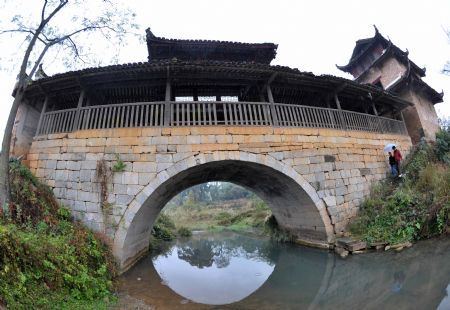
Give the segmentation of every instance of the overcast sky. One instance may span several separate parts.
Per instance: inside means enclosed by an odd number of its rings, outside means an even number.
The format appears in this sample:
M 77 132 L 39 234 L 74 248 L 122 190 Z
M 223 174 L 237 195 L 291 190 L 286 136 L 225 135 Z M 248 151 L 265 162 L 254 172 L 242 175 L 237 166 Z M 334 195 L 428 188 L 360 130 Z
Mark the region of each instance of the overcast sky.
M 271 1 L 261 0 L 249 1 L 241 0 L 213 1 L 209 0 L 195 1 L 178 0 L 148 1 L 129 0 L 125 2 L 137 13 L 136 21 L 141 27 L 140 31 L 144 33 L 149 26 L 155 35 L 172 38 L 221 40 L 259 43 L 270 42 L 278 44 L 277 58 L 271 63 L 297 68 L 317 74 L 329 74 L 351 78 L 351 76 L 338 70 L 334 64 L 347 64 L 356 40 L 374 36 L 373 24 L 377 25 L 380 32 L 403 50 L 408 49 L 410 58 L 419 66 L 427 68 L 425 81 L 438 91 L 445 90 L 444 102 L 435 106 L 439 116 L 450 117 L 450 77 L 440 73 L 446 61 L 450 60 L 450 43 L 444 30 L 450 28 L 450 0 L 418 1 L 390 1 L 386 0 L 370 1 L 355 0 L 351 1 L 318 0 L 312 1 L 291 1 L 283 0 Z M 0 133 L 2 138 L 4 128 L 12 101 L 11 92 L 17 72 L 1 71 L 0 76 Z M 131 62 L 146 61 L 147 52 L 145 43 L 134 43 L 122 51 L 120 62 Z M 18 43 L 3 37 L 0 41 L 0 56 L 11 48 L 16 48 Z M 61 67 L 55 67 L 50 59 L 44 59 L 44 68 L 47 73 L 52 74 L 66 70 Z M 21 12 L 1 10 L 0 18 L 9 18 Z M 1 63 L 4 68 L 9 64 Z

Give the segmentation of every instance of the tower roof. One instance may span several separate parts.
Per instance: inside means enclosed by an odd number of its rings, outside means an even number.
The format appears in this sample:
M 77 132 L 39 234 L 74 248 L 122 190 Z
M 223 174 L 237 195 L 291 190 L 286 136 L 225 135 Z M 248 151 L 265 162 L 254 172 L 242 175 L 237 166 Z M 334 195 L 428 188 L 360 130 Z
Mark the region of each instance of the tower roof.
M 425 68 L 421 68 L 408 58 L 409 53 L 408 50 L 403 51 L 389 40 L 384 37 L 378 30 L 374 25 L 375 31 L 374 37 L 357 40 L 351 56 L 348 63 L 346 65 L 338 66 L 337 64 L 337 68 L 345 72 L 350 73 L 353 67 L 365 58 L 365 56 L 372 52 L 376 48 L 381 45 L 384 50 L 382 54 L 378 58 L 373 61 L 373 63 L 380 61 L 388 55 L 394 54 L 398 60 L 406 65 L 410 65 L 412 70 L 421 77 L 425 77 Z
M 273 43 L 249 43 L 209 40 L 196 40 L 170 39 L 155 36 L 149 28 L 146 31 L 147 46 L 149 55 L 148 61 L 174 59 L 175 58 L 179 60 L 207 60 L 230 61 L 241 61 L 268 64 L 274 59 L 276 55 L 277 45 Z

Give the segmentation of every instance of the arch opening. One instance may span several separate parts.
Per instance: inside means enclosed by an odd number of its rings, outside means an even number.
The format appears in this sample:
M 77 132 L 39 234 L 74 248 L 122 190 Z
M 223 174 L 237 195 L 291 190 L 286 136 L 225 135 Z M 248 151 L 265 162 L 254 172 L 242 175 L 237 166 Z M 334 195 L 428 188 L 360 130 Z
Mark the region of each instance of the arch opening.
M 261 163 L 239 160 L 218 160 L 200 164 L 196 163 L 192 166 L 170 175 L 166 172 L 164 180 L 158 186 L 150 184 L 143 190 L 148 194 L 146 199 L 141 203 L 134 201 L 134 206 L 127 209 L 115 237 L 114 252 L 124 270 L 129 267 L 148 250 L 151 229 L 160 212 L 173 197 L 184 190 L 199 184 L 216 181 L 233 183 L 241 186 L 253 192 L 267 203 L 278 223 L 281 228 L 287 231 L 297 239 L 312 244 L 327 244 L 334 237 L 331 225 L 323 203 L 318 197 L 313 188 L 299 175 L 291 171 L 284 171 L 282 166 L 275 168 Z

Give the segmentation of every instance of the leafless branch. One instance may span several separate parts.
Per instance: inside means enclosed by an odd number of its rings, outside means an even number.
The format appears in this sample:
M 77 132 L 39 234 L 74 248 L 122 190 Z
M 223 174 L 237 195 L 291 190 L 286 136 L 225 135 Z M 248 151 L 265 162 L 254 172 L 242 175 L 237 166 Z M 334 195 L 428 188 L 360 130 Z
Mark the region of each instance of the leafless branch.
M 49 1 L 45 0 L 44 3 L 41 14 L 41 23 L 45 18 L 45 13 L 46 7 L 48 3 L 48 2 Z

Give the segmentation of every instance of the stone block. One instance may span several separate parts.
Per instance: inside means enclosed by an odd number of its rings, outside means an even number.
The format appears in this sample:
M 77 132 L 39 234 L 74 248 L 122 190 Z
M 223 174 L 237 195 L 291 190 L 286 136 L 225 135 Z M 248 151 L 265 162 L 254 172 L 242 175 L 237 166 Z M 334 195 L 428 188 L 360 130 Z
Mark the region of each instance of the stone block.
M 204 144 L 215 144 L 216 142 L 216 136 L 214 135 L 202 135 L 201 138 L 201 143 Z
M 324 197 L 323 199 L 327 207 L 337 206 L 336 205 L 336 197 L 334 196 L 327 196 L 329 197 Z
M 297 165 L 293 167 L 298 173 L 303 175 L 304 174 L 308 174 L 310 172 L 309 165 L 303 164 L 299 165 Z
M 77 198 L 80 201 L 87 201 L 91 202 L 98 203 L 100 199 L 99 200 L 99 195 L 98 193 L 82 191 L 78 191 Z
M 124 172 L 123 175 L 123 179 L 122 179 L 124 184 L 135 184 L 135 185 L 139 184 L 139 173 L 135 172 Z
M 91 138 L 86 140 L 86 146 L 91 146 L 95 147 L 100 146 L 105 146 L 106 144 L 106 138 Z
M 336 240 L 338 245 L 343 247 L 346 249 L 351 252 L 365 249 L 367 247 L 367 243 L 363 241 L 351 239 L 352 238 L 340 238 Z
M 85 203 L 86 207 L 86 212 L 91 213 L 97 213 L 101 212 L 101 208 L 99 203 L 87 202 Z
M 69 171 L 68 174 L 68 181 L 73 182 L 79 182 L 80 178 L 80 171 Z
M 83 182 L 90 182 L 94 181 L 95 175 L 95 171 L 93 170 L 80 170 L 80 181 Z
M 177 145 L 174 145 L 172 144 L 167 146 L 167 151 L 170 152 L 175 153 L 177 150 Z
M 173 162 L 173 158 L 171 154 L 156 154 L 156 162 L 159 163 L 171 163 Z M 141 171 L 144 172 L 153 172 L 151 171 Z
M 344 202 L 344 196 L 342 195 L 338 195 L 336 191 L 336 204 L 339 205 L 343 204 Z
M 143 186 L 139 185 L 128 185 L 127 188 L 127 190 L 126 194 L 129 195 L 134 196 L 140 191 L 143 189 Z
M 82 161 L 81 164 L 81 169 L 88 169 L 95 170 L 97 166 L 97 161 L 89 160 L 90 161 L 85 160 L 87 161 Z
M 187 136 L 187 144 L 200 144 L 201 142 L 201 136 L 197 135 L 190 135 L 192 136 Z
M 61 154 L 61 160 L 68 160 L 77 161 L 81 161 L 86 159 L 86 153 L 65 153 Z
M 114 184 L 113 191 L 114 194 L 123 194 L 123 195 L 127 194 L 127 189 L 128 185 L 126 184 Z
M 67 181 L 68 179 L 68 171 L 66 170 L 56 170 L 55 175 L 55 181 Z
M 346 194 L 348 193 L 347 191 L 347 187 L 345 186 L 339 186 L 341 187 L 336 187 L 335 190 L 336 195 L 337 195 L 341 196 Z
M 84 201 L 75 200 L 73 205 L 72 208 L 75 211 L 82 212 L 86 212 L 86 206 Z
M 133 200 L 134 196 L 130 195 L 116 195 L 116 203 L 120 205 L 124 205 L 126 206 Z
M 151 173 L 155 173 L 156 172 L 157 164 L 153 162 L 134 162 L 132 171 L 135 172 Z
M 336 161 L 336 157 L 332 155 L 324 155 L 324 161 L 327 162 L 334 162 Z
M 167 151 L 167 145 L 163 144 L 164 145 L 157 145 L 156 148 L 156 152 L 161 153 L 166 153 Z
M 172 163 L 158 163 L 157 166 L 157 173 L 158 173 L 166 169 L 167 169 L 173 165 Z
M 138 179 L 139 185 L 144 185 L 144 186 L 150 183 L 150 182 L 156 175 L 156 173 L 139 173 L 139 175 Z
M 57 161 L 55 160 L 47 160 L 45 163 L 45 167 L 43 168 L 52 169 L 56 169 L 57 165 Z
M 221 144 L 224 143 L 237 143 L 233 141 L 233 137 L 230 135 L 217 135 L 216 137 L 217 143 Z
M 66 168 L 66 161 L 57 161 L 57 165 L 56 169 L 61 170 L 67 169 Z
M 313 164 L 323 163 L 324 161 L 324 156 L 313 156 L 308 159 L 310 159 L 310 163 Z

